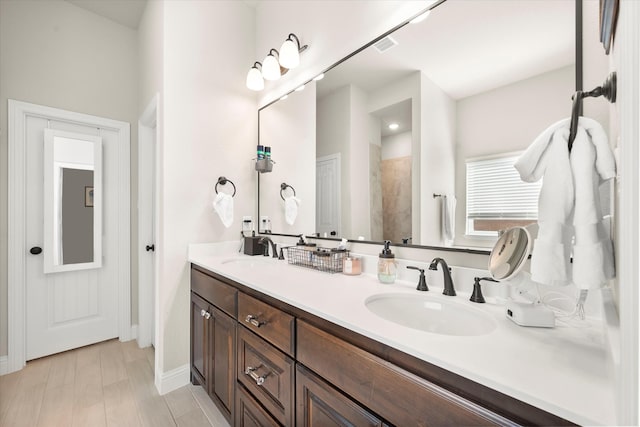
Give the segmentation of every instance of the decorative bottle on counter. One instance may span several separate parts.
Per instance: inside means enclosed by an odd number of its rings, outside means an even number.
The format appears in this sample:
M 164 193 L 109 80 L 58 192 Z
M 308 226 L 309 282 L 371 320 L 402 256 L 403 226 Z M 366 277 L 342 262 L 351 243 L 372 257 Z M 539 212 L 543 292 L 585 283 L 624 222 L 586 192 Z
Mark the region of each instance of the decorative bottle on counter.
M 395 256 L 392 252 L 389 246 L 391 242 L 387 240 L 384 243 L 384 247 L 382 251 L 379 255 L 378 266 L 377 272 L 378 278 L 381 283 L 390 284 L 394 283 L 396 279 L 397 275 L 397 263 L 395 260 Z

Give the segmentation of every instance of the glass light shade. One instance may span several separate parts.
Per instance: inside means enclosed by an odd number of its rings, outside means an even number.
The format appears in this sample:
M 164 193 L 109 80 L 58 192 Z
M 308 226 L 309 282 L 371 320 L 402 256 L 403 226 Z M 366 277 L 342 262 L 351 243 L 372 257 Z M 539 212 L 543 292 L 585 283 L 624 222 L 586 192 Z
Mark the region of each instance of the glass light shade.
M 279 57 L 279 62 L 281 66 L 285 68 L 292 69 L 298 66 L 300 61 L 300 57 L 298 47 L 296 43 L 292 39 L 287 39 L 282 45 L 280 50 Z
M 277 80 L 281 77 L 280 69 L 280 65 L 275 57 L 270 53 L 263 62 L 262 69 L 262 76 L 267 80 Z
M 246 85 L 248 89 L 256 91 L 260 91 L 264 89 L 264 81 L 261 73 L 259 69 L 255 66 L 250 69 L 247 75 Z

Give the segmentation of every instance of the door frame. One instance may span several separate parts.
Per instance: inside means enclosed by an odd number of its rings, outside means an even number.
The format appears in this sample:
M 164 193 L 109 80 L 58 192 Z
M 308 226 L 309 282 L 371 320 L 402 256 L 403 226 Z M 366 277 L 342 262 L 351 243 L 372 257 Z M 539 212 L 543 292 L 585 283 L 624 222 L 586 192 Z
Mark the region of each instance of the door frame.
M 118 332 L 120 341 L 127 341 L 131 339 L 130 250 L 130 124 L 125 122 L 9 99 L 8 104 L 8 338 L 7 374 L 22 369 L 26 363 L 26 255 L 27 251 L 26 238 L 26 118 L 30 116 L 54 120 L 72 122 L 111 130 L 118 133 L 118 163 L 117 183 L 119 196 L 118 223 L 116 242 L 118 249 L 117 297 L 118 303 Z
M 158 148 L 159 94 L 156 94 L 147 106 L 138 121 L 138 133 L 139 137 L 138 152 L 138 267 L 138 325 L 137 342 L 139 347 L 144 348 L 157 341 L 154 336 L 158 323 L 154 321 L 154 313 L 158 313 L 157 301 L 158 275 L 157 263 L 153 263 L 153 274 L 146 260 L 147 251 L 143 249 L 146 244 L 147 235 L 144 228 L 139 224 L 153 219 L 154 212 L 158 212 L 159 193 L 157 188 L 159 164 Z M 154 191 L 153 206 L 151 210 L 149 204 L 141 203 L 141 194 L 147 194 Z M 148 168 L 153 164 L 155 186 L 152 189 L 147 179 Z M 153 234 L 156 239 L 159 234 L 157 217 L 154 225 Z M 149 159 L 148 150 L 153 146 L 154 159 Z M 148 301 L 154 301 L 154 310 L 149 310 Z M 157 245 L 153 256 L 157 259 Z M 148 276 L 152 275 L 152 279 Z

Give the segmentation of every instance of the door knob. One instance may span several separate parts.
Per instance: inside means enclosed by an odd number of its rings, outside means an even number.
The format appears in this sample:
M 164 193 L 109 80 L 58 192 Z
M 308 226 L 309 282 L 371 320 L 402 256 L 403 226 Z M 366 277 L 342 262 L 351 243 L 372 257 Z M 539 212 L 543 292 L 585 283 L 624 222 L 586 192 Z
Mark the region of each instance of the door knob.
M 35 246 L 31 248 L 30 251 L 31 254 L 36 255 L 40 254 L 42 252 L 42 248 Z
M 150 251 L 155 251 L 155 245 L 153 244 L 149 245 L 145 245 L 147 246 L 145 248 L 147 252 Z

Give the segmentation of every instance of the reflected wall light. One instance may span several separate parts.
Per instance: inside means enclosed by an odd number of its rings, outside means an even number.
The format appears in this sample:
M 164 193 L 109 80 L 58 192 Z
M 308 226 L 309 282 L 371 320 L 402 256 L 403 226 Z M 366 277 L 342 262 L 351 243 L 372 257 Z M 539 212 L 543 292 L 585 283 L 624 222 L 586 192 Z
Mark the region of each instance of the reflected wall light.
M 425 20 L 430 15 L 431 11 L 431 9 L 430 9 L 419 15 L 410 21 L 410 24 L 416 24 L 421 22 Z
M 247 75 L 246 81 L 246 85 L 250 90 L 259 91 L 264 90 L 264 80 L 261 72 L 258 68 L 259 65 L 261 69 L 263 65 L 259 62 L 255 62 L 253 66 L 250 70 Z

